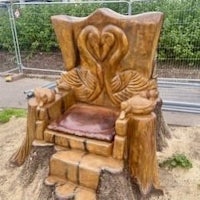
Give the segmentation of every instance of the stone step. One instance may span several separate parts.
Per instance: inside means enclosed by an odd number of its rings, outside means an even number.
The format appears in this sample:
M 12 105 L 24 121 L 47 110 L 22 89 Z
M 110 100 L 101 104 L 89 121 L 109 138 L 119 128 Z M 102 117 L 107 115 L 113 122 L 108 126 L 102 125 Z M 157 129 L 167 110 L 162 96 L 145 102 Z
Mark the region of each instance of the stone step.
M 91 153 L 104 156 L 112 156 L 113 144 L 113 143 L 92 139 L 66 134 L 46 129 L 44 132 L 44 139 L 46 142 L 50 142 L 63 147 L 80 150 Z
M 61 179 L 51 176 L 46 179 L 46 184 L 52 183 L 49 185 L 55 184 L 55 196 L 58 199 L 64 199 L 85 200 L 96 200 L 96 193 L 94 190 L 90 189 L 89 189 L 85 187 L 80 186 L 69 181 L 65 182 Z M 58 183 L 58 182 L 60 183 L 56 185 L 57 182 Z
M 112 173 L 121 172 L 123 169 L 123 161 L 114 159 L 115 158 L 110 157 L 106 157 L 89 153 L 84 152 L 84 151 L 68 149 L 70 150 L 60 151 L 59 151 L 53 155 L 52 156 L 50 162 L 50 169 L 49 176 L 46 181 L 47 185 L 51 185 L 52 180 L 51 181 L 51 177 L 56 177 L 61 180 L 73 182 L 75 184 L 83 186 L 91 189 L 96 190 L 98 185 L 100 176 L 101 170 L 105 169 L 111 172 Z M 54 182 L 52 184 L 54 184 L 55 180 Z M 59 180 L 58 183 L 60 182 Z

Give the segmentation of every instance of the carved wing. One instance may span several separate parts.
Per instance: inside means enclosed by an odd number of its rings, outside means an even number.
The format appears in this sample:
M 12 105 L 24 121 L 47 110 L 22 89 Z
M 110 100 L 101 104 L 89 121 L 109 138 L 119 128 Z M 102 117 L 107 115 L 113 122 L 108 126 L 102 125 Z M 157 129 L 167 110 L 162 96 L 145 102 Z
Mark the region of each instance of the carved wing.
M 90 71 L 78 68 L 73 68 L 75 69 L 71 70 L 68 72 L 63 73 L 59 82 L 58 83 L 58 88 L 61 89 L 72 89 L 75 93 L 76 96 L 78 100 L 83 101 L 90 101 L 95 100 L 93 99 L 97 97 L 100 92 L 100 90 L 98 86 L 97 88 L 97 83 L 98 81 L 96 77 Z
M 127 70 L 119 73 L 113 78 L 111 82 L 111 86 L 113 97 L 114 98 L 116 102 L 120 104 L 121 102 L 126 100 L 149 88 L 149 80 L 140 75 L 139 73 L 133 70 Z

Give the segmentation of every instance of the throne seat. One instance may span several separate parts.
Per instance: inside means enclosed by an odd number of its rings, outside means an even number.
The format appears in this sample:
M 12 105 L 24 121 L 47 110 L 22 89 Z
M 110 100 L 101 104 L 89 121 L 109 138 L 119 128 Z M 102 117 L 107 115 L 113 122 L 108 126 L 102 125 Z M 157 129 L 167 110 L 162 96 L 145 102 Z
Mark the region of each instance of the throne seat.
M 109 109 L 109 108 L 86 104 L 79 103 L 72 106 L 58 119 L 54 121 L 48 125 L 48 129 L 68 134 L 89 138 L 106 141 L 110 141 L 109 142 L 113 141 L 115 134 L 115 121 L 116 121 L 119 114 L 117 111 Z

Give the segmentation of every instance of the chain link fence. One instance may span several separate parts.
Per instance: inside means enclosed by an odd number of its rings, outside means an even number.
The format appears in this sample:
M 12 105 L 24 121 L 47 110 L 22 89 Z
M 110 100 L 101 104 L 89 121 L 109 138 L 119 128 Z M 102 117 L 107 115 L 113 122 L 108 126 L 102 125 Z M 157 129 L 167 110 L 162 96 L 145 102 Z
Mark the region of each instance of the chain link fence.
M 77 16 L 87 16 L 96 9 L 102 7 L 107 7 L 112 9 L 119 13 L 127 15 L 151 11 L 161 11 L 166 15 L 158 49 L 157 64 L 158 77 L 169 78 L 200 79 L 200 8 L 200 1 L 172 0 L 137 0 L 135 1 L 96 1 L 62 2 L 47 2 L 43 3 L 39 2 L 23 3 L 24 4 L 17 3 L 4 7 L 0 6 L 0 22 L 3 20 L 4 25 L 0 24 L 0 34 L 6 31 L 6 39 L 0 37 L 0 70 L 5 71 L 12 70 L 17 67 L 18 71 L 22 71 L 25 73 L 38 73 L 42 74 L 59 73 L 64 69 L 62 59 L 50 21 L 50 16 L 54 15 L 63 14 Z

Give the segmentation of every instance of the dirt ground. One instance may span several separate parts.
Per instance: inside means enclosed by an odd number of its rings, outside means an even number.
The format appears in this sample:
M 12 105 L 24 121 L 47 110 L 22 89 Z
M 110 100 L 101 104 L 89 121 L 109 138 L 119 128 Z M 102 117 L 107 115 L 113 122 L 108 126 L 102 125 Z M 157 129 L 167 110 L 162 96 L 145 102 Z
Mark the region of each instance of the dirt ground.
M 28 70 L 28 68 L 39 69 L 61 70 L 64 70 L 64 63 L 63 65 L 62 57 L 60 52 L 51 52 L 47 53 L 43 52 L 40 52 L 36 54 L 30 54 L 30 52 L 21 52 L 22 62 L 23 66 L 27 68 L 24 71 L 25 74 L 33 74 L 31 73 L 38 74 L 55 74 L 55 72 L 48 72 L 42 71 Z M 158 63 L 157 67 L 157 71 L 158 77 L 167 78 L 177 78 L 196 79 L 200 79 L 200 73 L 199 66 L 196 62 L 196 64 L 187 64 L 179 62 L 180 63 L 175 63 L 172 61 L 167 62 L 169 63 Z M 0 51 L 0 72 L 4 72 L 7 70 L 12 69 L 16 67 L 14 54 Z
M 177 168 L 172 170 L 166 169 L 160 169 L 160 176 L 161 184 L 165 192 L 164 196 L 156 197 L 150 197 L 151 200 L 200 200 L 200 131 L 200 127 L 170 127 L 172 132 L 172 139 L 168 140 L 169 146 L 162 152 L 158 154 L 158 161 L 160 162 L 171 156 L 174 153 L 183 153 L 189 158 L 193 165 L 192 169 L 183 169 Z M 8 123 L 4 124 L 0 124 L 0 147 L 1 151 L 0 158 L 0 200 L 38 200 L 41 185 L 43 184 L 44 179 L 48 172 L 38 170 L 33 180 L 30 185 L 25 187 L 18 177 L 19 177 L 22 167 L 14 167 L 10 166 L 8 160 L 10 157 L 19 146 L 22 141 L 26 128 L 26 118 L 12 118 Z

